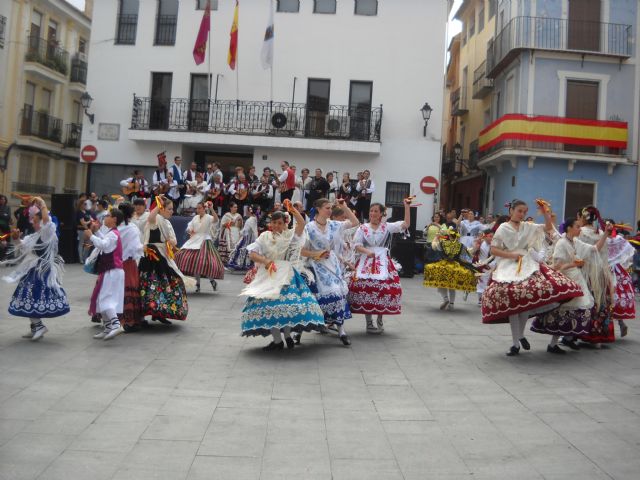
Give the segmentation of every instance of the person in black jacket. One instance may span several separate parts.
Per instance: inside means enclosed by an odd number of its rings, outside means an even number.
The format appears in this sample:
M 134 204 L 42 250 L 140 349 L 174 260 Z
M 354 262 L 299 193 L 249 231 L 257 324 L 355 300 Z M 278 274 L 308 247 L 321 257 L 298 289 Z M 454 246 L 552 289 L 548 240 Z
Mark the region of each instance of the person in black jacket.
M 310 211 L 313 206 L 315 201 L 321 198 L 328 198 L 328 193 L 331 187 L 328 181 L 323 177 L 321 169 L 315 169 L 315 177 L 312 179 L 307 197 L 307 201 L 306 210 Z

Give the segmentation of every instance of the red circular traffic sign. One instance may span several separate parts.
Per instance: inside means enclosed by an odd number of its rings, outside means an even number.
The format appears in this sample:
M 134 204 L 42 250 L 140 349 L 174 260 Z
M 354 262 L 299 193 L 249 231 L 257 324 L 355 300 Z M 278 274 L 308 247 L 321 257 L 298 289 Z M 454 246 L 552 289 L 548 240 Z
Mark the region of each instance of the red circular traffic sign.
M 420 180 L 420 187 L 422 191 L 426 194 L 434 194 L 439 184 L 438 180 L 434 177 L 430 176 L 426 176 Z
M 80 155 L 83 161 L 90 163 L 96 160 L 98 155 L 98 152 L 96 147 L 92 145 L 86 145 L 86 146 L 82 148 Z

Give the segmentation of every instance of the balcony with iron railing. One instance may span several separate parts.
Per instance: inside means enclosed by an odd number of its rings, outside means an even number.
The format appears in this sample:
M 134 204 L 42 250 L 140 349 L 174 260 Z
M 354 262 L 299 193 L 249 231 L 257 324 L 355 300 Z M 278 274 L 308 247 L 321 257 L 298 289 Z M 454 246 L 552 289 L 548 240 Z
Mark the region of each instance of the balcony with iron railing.
M 21 113 L 21 119 L 20 134 L 24 136 L 32 136 L 58 143 L 62 143 L 62 120 L 52 116 L 45 112 L 34 111 L 32 106 L 24 104 L 24 108 Z
M 534 17 L 519 16 L 510 20 L 498 34 L 493 41 L 489 42 L 487 54 L 488 67 L 487 74 L 489 78 L 494 78 L 523 50 L 535 49 L 614 57 L 621 59 L 630 58 L 632 51 L 632 25 L 597 22 L 579 21 L 560 18 Z
M 122 14 L 117 16 L 115 43 L 122 45 L 135 45 L 138 19 L 138 14 Z
M 53 186 L 42 184 L 35 184 L 23 182 L 17 182 L 13 181 L 12 184 L 12 191 L 15 192 L 36 194 L 49 195 L 55 193 L 55 187 Z
M 65 128 L 65 137 L 64 144 L 65 148 L 78 149 L 80 148 L 81 143 L 82 125 L 73 123 L 71 124 L 67 124 Z
M 482 99 L 486 97 L 493 89 L 493 80 L 486 77 L 486 61 L 483 61 L 479 67 L 474 71 L 473 90 L 472 99 Z
M 177 15 L 158 15 L 156 21 L 156 27 L 154 44 L 161 46 L 171 46 L 175 45 L 177 25 Z
M 222 100 L 192 100 L 185 98 L 176 98 L 161 100 L 134 96 L 131 123 L 131 130 L 152 130 L 262 136 L 275 136 L 368 142 L 380 142 L 382 118 L 382 106 L 374 108 L 360 106 L 356 107 L 329 105 L 322 109 L 313 109 L 309 105 L 298 103 Z
M 69 56 L 68 52 L 60 47 L 57 41 L 53 40 L 49 40 L 35 36 L 27 36 L 27 52 L 25 58 L 25 62 L 34 62 L 67 76 L 68 71 Z
M 527 151 L 527 155 L 549 156 L 559 154 L 568 154 L 572 157 L 588 156 L 621 157 L 626 155 L 628 132 L 628 122 L 613 120 L 591 120 L 538 115 L 508 114 L 501 117 L 480 132 L 477 146 L 479 162 L 499 152 Z
M 451 115 L 456 116 L 460 116 L 464 115 L 468 112 L 467 91 L 466 87 L 459 87 L 450 94 L 451 110 Z
M 79 83 L 86 86 L 87 72 L 87 62 L 82 59 L 78 56 L 74 56 L 71 62 L 71 70 L 70 81 L 73 83 Z

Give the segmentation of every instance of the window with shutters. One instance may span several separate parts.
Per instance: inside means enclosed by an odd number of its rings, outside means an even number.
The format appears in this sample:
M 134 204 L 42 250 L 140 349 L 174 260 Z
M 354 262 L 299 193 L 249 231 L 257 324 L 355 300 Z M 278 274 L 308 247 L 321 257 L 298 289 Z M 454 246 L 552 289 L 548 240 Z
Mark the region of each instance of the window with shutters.
M 599 85 L 599 81 L 567 80 L 565 114 L 567 118 L 594 120 L 598 120 Z M 592 146 L 572 145 L 566 144 L 564 150 L 573 151 L 594 153 L 596 147 Z
M 117 18 L 115 44 L 128 45 L 135 45 L 138 19 L 139 0 L 120 0 L 119 5 L 119 12 Z
M 205 10 L 207 2 L 207 0 L 196 0 L 196 10 Z M 218 6 L 219 0 L 210 0 L 211 2 L 211 10 L 218 10 Z
M 22 154 L 19 159 L 18 178 L 18 182 L 24 184 L 32 184 L 32 167 L 33 161 L 32 157 Z
M 470 16 L 469 18 L 468 35 L 469 40 L 475 33 L 475 11 L 473 11 Z
M 364 15 L 373 16 L 377 15 L 378 5 L 378 0 L 355 0 L 355 15 Z
M 35 169 L 34 184 L 43 186 L 51 184 L 51 179 L 49 177 L 49 159 L 45 157 L 40 157 L 36 159 L 35 165 Z
M 336 0 L 314 0 L 314 13 L 329 14 L 336 14 Z
M 300 0 L 278 0 L 277 5 L 277 12 L 299 13 L 300 5 Z

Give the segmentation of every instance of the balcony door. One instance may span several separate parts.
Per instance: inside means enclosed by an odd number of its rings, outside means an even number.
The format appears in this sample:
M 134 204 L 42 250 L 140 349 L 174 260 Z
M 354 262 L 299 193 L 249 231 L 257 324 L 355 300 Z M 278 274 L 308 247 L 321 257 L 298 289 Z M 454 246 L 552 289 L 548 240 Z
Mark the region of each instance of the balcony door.
M 169 126 L 170 105 L 172 82 L 172 73 L 152 73 L 152 80 L 151 93 L 149 127 L 151 129 L 167 130 Z
M 601 0 L 569 0 L 568 4 L 569 8 L 568 19 L 568 49 L 572 50 L 589 51 L 600 51 L 600 44 Z
M 595 196 L 596 192 L 596 184 L 589 182 L 581 182 L 567 181 L 565 189 L 564 216 L 566 218 L 576 216 L 578 211 L 588 205 L 595 205 L 596 200 Z
M 349 109 L 350 120 L 349 131 L 349 137 L 358 140 L 368 140 L 370 135 L 371 123 L 372 93 L 372 82 L 352 81 L 350 84 Z
M 330 86 L 330 80 L 326 79 L 308 79 L 307 102 L 306 135 L 314 137 L 323 137 L 325 133 L 325 125 L 326 117 L 329 112 Z
M 194 131 L 207 131 L 209 120 L 209 82 L 206 74 L 191 74 L 190 96 L 189 109 L 189 130 Z
M 574 80 L 568 80 L 566 88 L 566 102 L 565 117 L 570 118 L 593 120 L 598 120 L 599 82 L 594 82 Z M 595 152 L 595 146 L 573 145 L 565 145 L 565 150 L 569 151 L 591 153 Z

